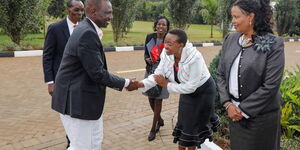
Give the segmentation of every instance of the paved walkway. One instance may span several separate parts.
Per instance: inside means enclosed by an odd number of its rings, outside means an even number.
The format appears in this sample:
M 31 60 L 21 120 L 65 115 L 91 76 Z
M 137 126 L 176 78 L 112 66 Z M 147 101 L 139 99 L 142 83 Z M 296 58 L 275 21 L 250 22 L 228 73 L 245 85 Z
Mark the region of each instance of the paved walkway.
M 43 77 L 41 63 L 41 57 L 28 57 L 24 58 L 0 58 L 0 150 L 26 149 L 31 150 L 43 149 L 52 150 L 64 150 L 66 145 L 65 134 L 57 113 L 50 109 L 50 97 L 47 93 L 47 88 L 43 81 Z M 162 116 L 165 121 L 165 125 L 158 134 L 156 139 L 152 142 L 148 142 L 147 139 L 151 124 L 153 115 L 146 98 L 137 91 L 130 93 L 125 91 L 120 92 L 109 89 L 107 95 L 104 113 L 104 134 L 103 150 L 164 150 L 177 149 L 177 145 L 172 143 L 172 129 L 175 124 L 177 115 L 178 95 L 173 95 L 167 100 L 163 100 L 163 107 Z M 132 52 L 110 52 L 106 53 L 109 65 L 110 71 L 121 76 L 129 78 L 135 77 L 140 81 L 143 76 L 143 71 L 124 73 L 117 74 L 118 71 L 131 70 L 144 68 L 143 55 L 143 51 L 136 51 Z M 300 42 L 286 43 L 286 50 L 287 66 L 291 66 L 297 63 L 300 64 Z M 208 64 L 217 53 L 220 47 L 199 48 Z

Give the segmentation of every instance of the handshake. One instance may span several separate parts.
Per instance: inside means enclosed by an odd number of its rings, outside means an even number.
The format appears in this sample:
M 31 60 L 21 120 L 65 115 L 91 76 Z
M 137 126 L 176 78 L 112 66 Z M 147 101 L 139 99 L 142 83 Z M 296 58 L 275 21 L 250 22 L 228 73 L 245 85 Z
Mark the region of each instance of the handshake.
M 130 82 L 128 86 L 126 88 L 127 91 L 133 91 L 138 89 L 139 88 L 145 87 L 143 86 L 145 85 L 141 82 L 136 80 L 130 80 Z
M 126 88 L 127 91 L 131 91 L 136 90 L 139 88 L 143 88 L 144 87 L 144 83 L 136 80 L 135 79 L 131 79 L 129 84 Z M 154 78 L 156 83 L 158 84 L 156 85 L 159 85 L 163 87 L 167 87 L 168 83 L 168 80 L 162 75 L 153 75 Z

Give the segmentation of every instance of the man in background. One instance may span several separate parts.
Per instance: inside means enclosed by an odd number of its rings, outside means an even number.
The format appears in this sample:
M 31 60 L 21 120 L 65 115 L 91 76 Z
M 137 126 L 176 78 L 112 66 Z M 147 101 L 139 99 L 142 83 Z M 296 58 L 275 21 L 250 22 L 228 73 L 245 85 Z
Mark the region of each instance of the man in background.
M 43 56 L 43 60 L 44 80 L 45 82 L 48 86 L 48 93 L 52 96 L 55 84 L 55 79 L 58 69 L 60 65 L 64 50 L 67 42 L 74 29 L 75 29 L 82 17 L 84 13 L 84 7 L 83 3 L 79 0 L 68 0 L 67 3 L 67 14 L 68 14 L 66 18 L 54 23 L 50 25 L 49 25 L 44 45 Z M 69 147 L 69 140 L 67 135 L 68 144 L 67 147 Z

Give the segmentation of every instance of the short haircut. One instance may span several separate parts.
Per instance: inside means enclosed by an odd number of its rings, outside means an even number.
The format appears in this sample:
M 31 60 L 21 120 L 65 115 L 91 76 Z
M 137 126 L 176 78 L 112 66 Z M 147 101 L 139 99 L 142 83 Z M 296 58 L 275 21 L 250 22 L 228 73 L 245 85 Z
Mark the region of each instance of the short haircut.
M 173 29 L 168 32 L 170 34 L 177 35 L 178 39 L 176 41 L 179 43 L 183 43 L 184 47 L 186 45 L 187 39 L 187 34 L 185 33 L 186 32 L 180 29 Z
M 71 8 L 73 6 L 73 2 L 78 1 L 76 2 L 81 2 L 81 0 L 68 0 L 66 6 L 67 4 L 67 8 Z

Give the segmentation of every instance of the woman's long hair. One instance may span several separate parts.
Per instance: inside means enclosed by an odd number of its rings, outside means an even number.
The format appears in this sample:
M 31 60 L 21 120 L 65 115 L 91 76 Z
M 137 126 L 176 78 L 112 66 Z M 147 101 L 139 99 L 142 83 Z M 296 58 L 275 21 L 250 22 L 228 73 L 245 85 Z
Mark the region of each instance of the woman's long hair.
M 273 13 L 272 8 L 270 4 L 270 0 L 237 0 L 233 5 L 233 6 L 237 6 L 242 9 L 243 13 L 247 14 L 254 13 L 255 15 L 253 22 L 254 24 L 254 28 L 253 28 L 257 35 L 263 35 L 269 33 L 273 33 L 272 28 L 273 24 L 274 24 L 272 19 Z

